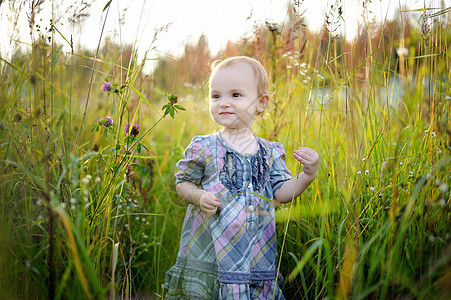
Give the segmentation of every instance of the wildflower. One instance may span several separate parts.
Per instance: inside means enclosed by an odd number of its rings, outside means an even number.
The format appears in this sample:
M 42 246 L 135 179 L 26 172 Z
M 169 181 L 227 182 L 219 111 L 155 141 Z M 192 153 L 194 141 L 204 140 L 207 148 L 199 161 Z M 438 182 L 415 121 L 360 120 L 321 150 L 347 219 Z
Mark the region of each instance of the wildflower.
M 423 131 L 426 133 L 427 133 L 430 131 L 428 130 Z
M 439 189 L 442 193 L 446 193 L 446 192 L 448 189 L 448 184 L 445 182 L 439 185 Z
M 361 173 L 361 171 L 357 171 L 357 175 L 360 175 Z
M 370 191 L 374 191 L 376 189 L 374 187 L 370 187 Z
M 362 161 L 365 161 L 366 160 L 365 156 L 363 159 L 362 157 Z
M 446 96 L 445 99 L 446 100 L 448 101 L 451 100 L 451 96 Z
M 100 122 L 104 122 L 101 125 L 105 127 L 108 127 L 114 124 L 114 122 L 110 116 L 106 116 L 102 117 L 99 121 Z
M 172 94 L 168 94 L 167 97 L 167 98 L 171 105 L 173 105 L 177 103 L 178 101 L 178 96 Z
M 413 175 L 413 171 L 409 171 L 409 177 L 411 177 L 412 179 Z
M 365 175 L 368 175 L 369 174 L 369 170 L 365 170 Z
M 435 132 L 431 132 L 431 137 L 436 137 L 436 133 Z
M 399 165 L 402 166 L 403 164 L 403 162 L 400 162 Z
M 124 129 L 126 135 L 134 136 L 135 138 L 139 133 L 139 125 L 136 123 L 133 125 L 131 129 L 130 128 L 131 123 L 126 123 Z
M 98 175 L 95 179 L 95 183 L 100 183 L 101 181 L 101 179 Z
M 440 178 L 439 180 L 438 177 L 435 181 L 436 186 L 440 186 L 441 184 Z
M 103 92 L 107 92 L 111 91 L 112 87 L 112 83 L 108 81 L 105 81 L 102 86 L 102 90 Z
M 77 202 L 76 198 L 71 198 L 70 201 L 71 204 L 75 204 Z
M 445 199 L 443 198 L 441 198 L 439 202 L 441 206 L 441 207 L 445 207 L 446 203 Z
M 85 177 L 80 181 L 84 184 L 88 184 L 89 183 L 89 179 L 86 177 Z
M 436 237 L 435 236 L 431 234 L 430 236 L 429 234 L 429 241 L 432 243 L 434 243 L 436 239 Z

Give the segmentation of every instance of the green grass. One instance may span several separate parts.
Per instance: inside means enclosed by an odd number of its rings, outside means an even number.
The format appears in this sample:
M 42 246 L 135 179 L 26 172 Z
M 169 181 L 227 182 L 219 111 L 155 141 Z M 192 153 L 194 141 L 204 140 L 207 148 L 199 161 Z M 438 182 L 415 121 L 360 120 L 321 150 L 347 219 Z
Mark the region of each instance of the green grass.
M 10 60 L 2 59 L 0 90 L 0 200 L 0 299 L 30 298 L 99 299 L 161 296 L 165 273 L 175 261 L 185 208 L 174 190 L 175 165 L 193 136 L 215 132 L 218 128 L 209 117 L 205 86 L 185 87 L 185 80 L 191 76 L 186 55 L 173 63 L 162 60 L 151 79 L 142 75 L 142 62 L 137 60 L 132 46 L 128 57 L 123 48 L 105 41 L 107 52 L 72 51 L 68 44 L 48 44 L 42 36 L 25 52 L 17 52 Z M 330 41 L 318 52 L 319 37 L 297 40 L 289 55 L 284 34 L 262 27 L 260 31 L 264 52 L 256 53 L 251 40 L 235 46 L 238 53 L 257 56 L 265 62 L 277 91 L 270 109 L 255 125 L 257 135 L 282 143 L 287 151 L 287 166 L 296 173 L 301 167 L 290 155 L 300 144 L 315 149 L 321 156 L 318 177 L 302 196 L 277 210 L 280 271 L 285 277 L 284 293 L 288 299 L 348 298 L 357 299 L 390 299 L 394 298 L 445 299 L 451 296 L 450 193 L 451 146 L 450 31 L 449 22 L 424 32 L 411 26 L 409 40 L 402 41 L 412 50 L 405 60 L 398 59 L 389 50 L 402 42 L 399 34 L 390 39 L 384 34 L 399 25 L 386 22 L 382 28 L 382 34 L 372 39 L 368 33 L 366 44 L 345 55 L 340 49 L 354 47 L 340 38 Z M 164 90 L 179 95 L 179 103 L 187 110 L 175 112 L 174 117 L 160 108 L 169 103 Z M 398 103 L 392 106 L 388 94 L 380 94 L 395 78 L 400 80 Z M 140 124 L 140 134 L 135 138 L 126 137 L 123 126 L 128 122 Z M 107 129 L 98 123 L 104 115 L 111 115 L 116 125 Z M 327 103 L 322 101 L 321 87 L 328 87 L 335 96 Z M 100 88 L 106 79 L 114 84 L 111 92 L 102 92 Z M 159 75 L 173 72 L 174 76 L 163 83 Z M 438 21 L 441 14 L 430 17 Z M 199 82 L 206 83 L 206 74 Z

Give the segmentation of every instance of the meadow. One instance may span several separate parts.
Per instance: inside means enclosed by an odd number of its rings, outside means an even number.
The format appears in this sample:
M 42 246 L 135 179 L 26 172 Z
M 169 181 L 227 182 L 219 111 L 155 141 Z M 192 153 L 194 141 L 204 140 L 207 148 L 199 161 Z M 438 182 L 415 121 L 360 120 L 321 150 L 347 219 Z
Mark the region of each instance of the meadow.
M 451 299 L 451 154 L 451 16 L 449 7 L 400 11 L 400 19 L 363 25 L 357 38 L 352 42 L 337 34 L 334 24 L 340 16 L 339 1 L 332 6 L 321 33 L 310 32 L 294 8 L 284 24 L 260 24 L 249 39 L 230 41 L 219 54 L 210 54 L 207 40 L 202 36 L 196 44 L 186 46 L 184 54 L 179 57 L 158 57 L 152 74 L 146 74 L 143 69 L 149 57 L 139 60 L 134 45 L 119 45 L 101 35 L 96 50 L 78 49 L 52 23 L 45 29 L 30 26 L 37 39 L 0 63 L 0 299 L 163 299 L 164 273 L 174 264 L 186 205 L 177 197 L 174 184 L 175 165 L 193 136 L 213 133 L 219 129 L 209 117 L 207 97 L 209 66 L 212 61 L 234 55 L 250 55 L 262 61 L 267 68 L 274 93 L 269 109 L 255 124 L 255 133 L 264 138 L 282 143 L 287 151 L 287 164 L 294 174 L 302 168 L 289 154 L 301 145 L 315 149 L 320 155 L 320 165 L 317 178 L 302 196 L 277 208 L 279 271 L 284 276 L 283 291 L 288 299 Z

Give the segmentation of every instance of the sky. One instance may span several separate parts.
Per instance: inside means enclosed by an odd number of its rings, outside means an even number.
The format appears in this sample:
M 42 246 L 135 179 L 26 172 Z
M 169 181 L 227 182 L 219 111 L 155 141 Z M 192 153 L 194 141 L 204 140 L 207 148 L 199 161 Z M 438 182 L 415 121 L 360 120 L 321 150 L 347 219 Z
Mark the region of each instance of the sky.
M 202 33 L 206 35 L 211 50 L 213 54 L 225 46 L 228 40 L 235 40 L 251 34 L 253 26 L 267 21 L 281 24 L 286 18 L 289 0 L 203 0 L 113 0 L 108 11 L 102 11 L 108 0 L 87 1 L 92 5 L 88 9 L 90 16 L 74 27 L 68 20 L 75 7 L 80 7 L 81 0 L 66 1 L 54 0 L 53 11 L 55 16 L 61 16 L 55 26 L 68 41 L 72 35 L 75 45 L 96 49 L 98 43 L 103 23 L 106 17 L 103 39 L 107 36 L 119 44 L 136 43 L 141 54 L 153 47 L 158 51 L 150 55 L 178 55 L 182 53 L 186 43 L 195 43 Z M 439 7 L 442 0 L 374 0 L 370 1 L 358 0 L 300 0 L 299 11 L 306 20 L 306 25 L 312 30 L 319 30 L 324 22 L 326 10 L 336 3 L 343 3 L 343 20 L 339 29 L 351 40 L 356 35 L 358 27 L 363 21 L 364 10 L 362 6 L 362 2 L 369 2 L 367 8 L 367 18 L 379 21 L 396 17 L 397 8 L 401 5 L 409 4 L 409 9 L 422 9 L 425 2 L 427 7 Z M 16 42 L 11 43 L 11 36 L 25 43 L 31 43 L 30 30 L 27 21 L 27 15 L 30 11 L 29 0 L 20 1 L 4 0 L 0 7 L 0 54 L 5 58 L 17 46 Z M 52 0 L 41 0 L 43 9 L 36 19 L 43 31 L 48 27 L 52 9 Z M 9 10 L 10 2 L 23 3 L 19 16 Z M 167 30 L 159 33 L 155 42 L 153 40 L 155 31 L 165 26 Z M 14 28 L 12 20 L 18 16 L 18 26 Z M 70 51 L 69 45 L 65 44 L 62 51 Z M 451 6 L 451 0 L 444 0 L 446 6 Z M 58 40 L 63 40 L 57 35 Z

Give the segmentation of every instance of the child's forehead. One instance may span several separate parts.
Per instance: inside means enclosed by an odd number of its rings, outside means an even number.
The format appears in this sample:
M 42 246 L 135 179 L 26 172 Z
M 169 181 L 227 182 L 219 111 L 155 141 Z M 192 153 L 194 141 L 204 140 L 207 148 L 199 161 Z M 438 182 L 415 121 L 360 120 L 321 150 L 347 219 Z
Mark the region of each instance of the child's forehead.
M 216 72 L 224 71 L 237 72 L 241 72 L 244 70 L 248 71 L 246 72 L 251 72 L 253 76 L 255 74 L 253 66 L 248 62 L 242 61 L 232 61 L 227 64 L 218 66 Z
M 216 81 L 220 81 L 221 82 L 225 81 L 230 82 L 246 80 L 247 81 L 256 81 L 255 73 L 251 65 L 245 62 L 235 62 L 235 63 L 222 66 L 216 69 L 211 75 L 210 84 Z

